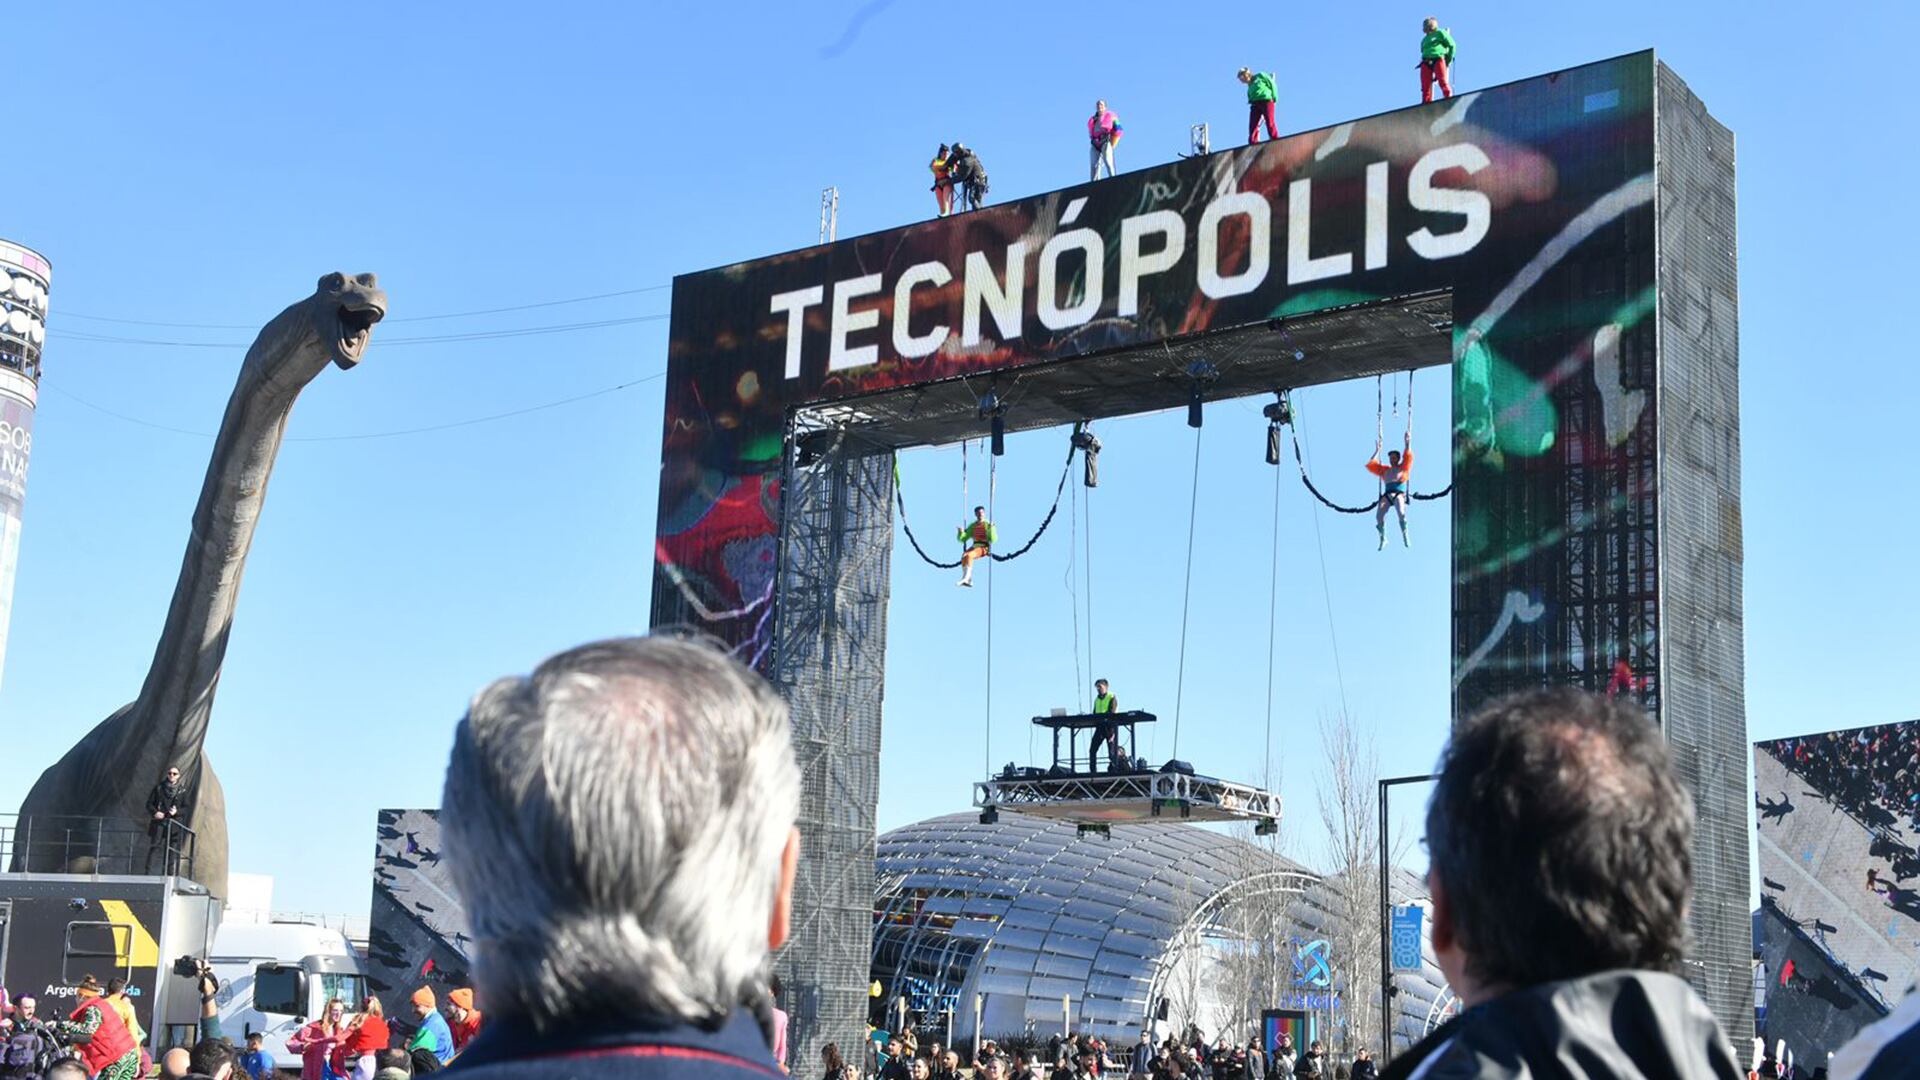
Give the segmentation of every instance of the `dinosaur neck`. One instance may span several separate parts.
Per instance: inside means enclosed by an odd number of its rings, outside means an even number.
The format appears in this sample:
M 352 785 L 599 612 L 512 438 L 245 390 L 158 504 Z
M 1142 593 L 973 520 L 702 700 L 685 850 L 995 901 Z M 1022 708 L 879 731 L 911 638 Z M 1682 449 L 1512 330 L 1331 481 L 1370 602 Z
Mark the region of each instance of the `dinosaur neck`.
M 266 327 L 247 355 L 224 415 L 191 523 L 192 529 L 159 643 L 139 697 L 126 719 L 140 730 L 122 732 L 115 751 L 114 774 L 146 778 L 168 765 L 182 766 L 190 784 L 197 779 L 200 748 L 204 741 L 248 552 L 290 411 L 308 377 L 325 363 L 291 353 L 323 348 L 291 309 Z

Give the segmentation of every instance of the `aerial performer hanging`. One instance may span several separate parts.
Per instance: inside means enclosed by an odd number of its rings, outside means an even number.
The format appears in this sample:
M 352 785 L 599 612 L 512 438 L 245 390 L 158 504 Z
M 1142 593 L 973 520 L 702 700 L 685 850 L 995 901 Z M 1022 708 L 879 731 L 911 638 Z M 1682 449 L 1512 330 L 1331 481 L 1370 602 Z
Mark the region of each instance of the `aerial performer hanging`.
M 997 528 L 987 517 L 985 506 L 975 506 L 973 510 L 975 520 L 961 526 L 957 531 L 957 539 L 964 545 L 961 557 L 962 578 L 956 584 L 962 587 L 972 587 L 972 568 L 974 563 L 990 556 L 992 546 L 997 540 Z
M 1388 463 L 1382 464 L 1378 459 L 1379 451 L 1377 446 L 1373 457 L 1366 464 L 1367 470 L 1380 479 L 1383 488 L 1375 508 L 1376 526 L 1379 536 L 1379 548 L 1383 550 L 1386 546 L 1385 517 L 1390 508 L 1396 511 L 1404 548 L 1410 546 L 1406 514 L 1408 501 L 1407 482 L 1413 462 L 1413 455 L 1410 448 L 1411 434 L 1409 429 L 1406 435 L 1402 451 L 1388 451 Z

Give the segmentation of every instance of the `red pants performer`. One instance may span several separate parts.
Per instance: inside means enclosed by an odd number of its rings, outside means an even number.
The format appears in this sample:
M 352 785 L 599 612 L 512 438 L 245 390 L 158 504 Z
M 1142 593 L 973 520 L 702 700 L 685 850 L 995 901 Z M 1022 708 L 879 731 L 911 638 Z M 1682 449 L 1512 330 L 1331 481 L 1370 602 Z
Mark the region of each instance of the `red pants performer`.
M 1249 103 L 1249 128 L 1248 143 L 1257 142 L 1261 123 L 1263 118 L 1269 140 L 1277 139 L 1275 101 L 1270 100 L 1263 102 Z
M 1423 103 L 1433 101 L 1433 89 L 1436 83 L 1439 87 L 1444 98 L 1451 98 L 1453 94 L 1449 78 L 1449 62 L 1444 58 L 1436 57 L 1423 60 L 1420 65 Z

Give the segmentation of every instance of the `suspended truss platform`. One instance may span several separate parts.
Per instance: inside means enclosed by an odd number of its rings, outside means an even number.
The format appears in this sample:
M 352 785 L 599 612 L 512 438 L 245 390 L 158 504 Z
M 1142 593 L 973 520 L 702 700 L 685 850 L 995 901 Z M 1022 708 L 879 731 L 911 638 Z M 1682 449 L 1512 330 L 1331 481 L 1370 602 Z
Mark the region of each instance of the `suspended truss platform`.
M 1130 772 L 1125 773 L 1054 776 L 1005 775 L 974 784 L 974 804 L 988 820 L 1002 810 L 1098 827 L 1119 823 L 1162 821 L 1173 822 L 1253 821 L 1259 833 L 1276 830 L 1281 813 L 1280 796 L 1248 785 L 1180 772 Z

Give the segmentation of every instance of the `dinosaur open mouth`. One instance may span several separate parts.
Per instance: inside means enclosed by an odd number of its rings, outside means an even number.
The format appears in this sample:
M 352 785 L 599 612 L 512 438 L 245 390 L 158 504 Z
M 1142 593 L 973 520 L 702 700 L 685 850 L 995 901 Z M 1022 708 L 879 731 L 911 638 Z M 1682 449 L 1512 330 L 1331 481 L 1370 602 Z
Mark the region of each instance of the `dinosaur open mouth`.
M 371 327 L 381 319 L 384 313 L 378 307 L 353 308 L 341 307 L 337 313 L 338 335 L 337 345 L 341 356 L 351 362 L 358 360 L 369 339 Z

